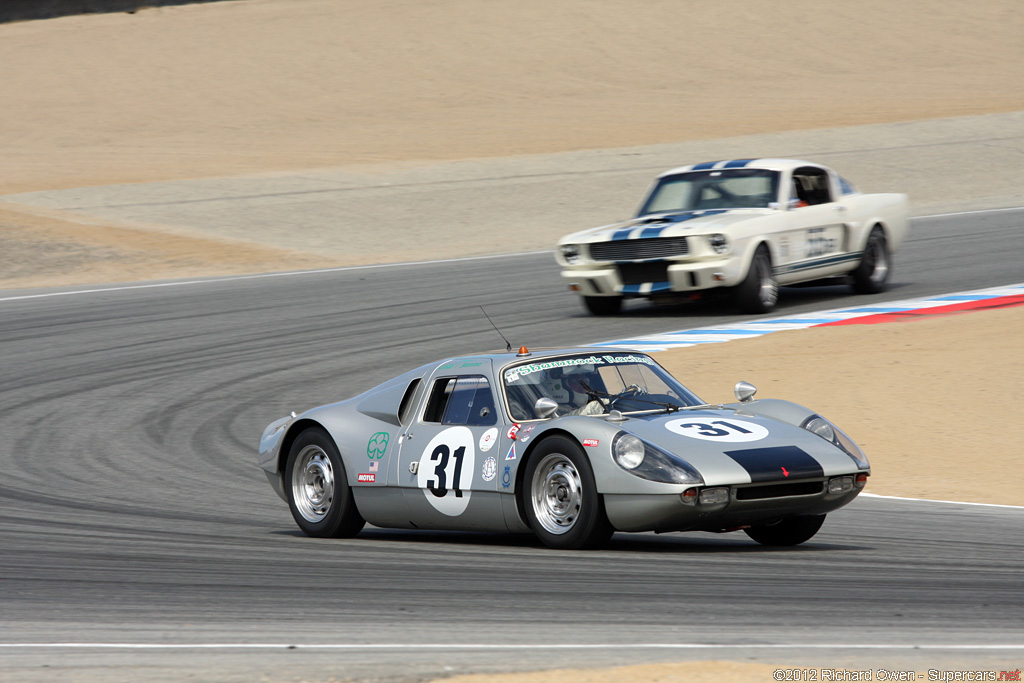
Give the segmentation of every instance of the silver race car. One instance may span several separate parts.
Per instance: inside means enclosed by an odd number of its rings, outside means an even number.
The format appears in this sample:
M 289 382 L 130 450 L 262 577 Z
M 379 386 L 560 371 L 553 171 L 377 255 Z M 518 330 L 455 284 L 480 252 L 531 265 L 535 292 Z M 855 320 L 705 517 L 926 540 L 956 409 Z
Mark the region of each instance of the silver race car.
M 368 522 L 379 527 L 533 533 L 547 546 L 569 549 L 600 547 L 614 531 L 743 531 L 764 545 L 796 545 L 813 537 L 827 514 L 851 502 L 864 487 L 871 468 L 862 450 L 836 426 L 807 408 L 782 400 L 754 400 L 755 387 L 742 382 L 736 385 L 736 404 L 706 405 L 646 354 L 601 348 L 531 353 L 522 347 L 520 351 L 452 358 L 420 367 L 347 400 L 278 419 L 266 428 L 260 441 L 259 462 L 275 491 L 287 502 L 299 527 L 311 537 L 351 537 Z

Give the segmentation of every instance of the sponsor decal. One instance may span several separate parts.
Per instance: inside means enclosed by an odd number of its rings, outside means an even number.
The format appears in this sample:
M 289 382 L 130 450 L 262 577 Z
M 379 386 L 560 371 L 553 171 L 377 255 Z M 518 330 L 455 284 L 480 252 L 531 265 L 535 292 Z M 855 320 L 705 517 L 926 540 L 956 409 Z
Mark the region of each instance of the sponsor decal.
M 490 428 L 480 438 L 478 445 L 481 452 L 486 452 L 490 450 L 498 439 L 498 428 Z
M 489 482 L 495 478 L 497 470 L 497 463 L 494 457 L 488 457 L 483 464 L 482 477 L 484 481 Z
M 511 460 L 516 460 L 515 445 L 514 441 L 511 445 L 509 450 L 505 458 L 506 461 Z
M 503 488 L 509 488 L 511 484 L 511 466 L 505 466 L 502 478 L 502 484 Z
M 530 364 L 510 369 L 505 372 L 505 383 L 511 383 L 517 381 L 523 376 L 550 369 L 586 365 L 633 364 L 640 363 L 648 365 L 655 365 L 654 361 L 648 357 L 632 354 L 624 354 L 620 355 L 592 355 L 588 357 L 560 358 L 546 362 Z
M 686 437 L 704 440 L 724 442 L 749 442 L 761 440 L 769 435 L 769 430 L 763 426 L 752 422 L 735 419 L 682 418 L 670 421 L 665 425 L 668 430 Z
M 520 423 L 514 423 L 507 432 L 507 437 L 510 439 L 515 440 L 518 433 L 521 427 Z
M 377 432 L 370 437 L 367 446 L 367 456 L 371 459 L 378 459 L 382 458 L 387 448 L 389 440 L 389 434 L 386 432 Z
M 361 483 L 375 483 L 375 474 L 371 473 L 359 473 L 357 476 L 357 481 Z
M 417 486 L 422 489 L 429 504 L 444 515 L 459 516 L 466 511 L 472 492 L 472 484 L 475 474 L 476 437 L 467 426 L 449 427 L 434 436 L 423 450 L 417 468 Z
M 598 439 L 584 439 L 582 443 L 586 447 L 597 447 L 600 442 Z
M 369 468 L 368 466 L 369 471 L 374 472 L 378 471 L 378 461 L 374 460 L 369 462 Z

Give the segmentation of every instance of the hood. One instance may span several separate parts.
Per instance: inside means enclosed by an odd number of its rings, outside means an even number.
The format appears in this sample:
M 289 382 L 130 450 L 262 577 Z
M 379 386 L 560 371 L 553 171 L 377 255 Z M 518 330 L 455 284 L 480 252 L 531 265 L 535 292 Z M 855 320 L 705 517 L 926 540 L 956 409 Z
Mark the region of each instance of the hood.
M 718 409 L 681 411 L 674 413 L 632 417 L 621 424 L 621 428 L 685 460 L 696 468 L 709 486 L 740 483 L 779 482 L 857 473 L 857 465 L 851 457 L 834 445 L 805 429 L 783 422 L 741 411 L 727 409 Z
M 559 244 L 580 243 L 678 236 L 692 233 L 717 232 L 725 230 L 732 225 L 756 217 L 774 213 L 771 209 L 715 209 L 699 211 L 689 211 L 666 214 L 653 214 L 612 224 L 589 229 L 570 234 L 560 240 Z

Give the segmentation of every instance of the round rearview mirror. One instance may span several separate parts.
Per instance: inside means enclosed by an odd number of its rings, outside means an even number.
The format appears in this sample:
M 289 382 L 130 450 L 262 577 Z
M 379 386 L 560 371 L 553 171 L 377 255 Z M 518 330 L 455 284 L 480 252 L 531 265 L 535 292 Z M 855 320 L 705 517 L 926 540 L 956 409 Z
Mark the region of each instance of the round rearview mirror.
M 553 416 L 557 411 L 559 404 L 552 399 L 547 397 L 540 397 L 536 402 L 534 406 L 535 414 L 541 418 L 547 418 Z
M 734 392 L 738 401 L 743 402 L 748 402 L 752 400 L 757 390 L 755 386 L 745 381 L 740 381 L 735 385 Z

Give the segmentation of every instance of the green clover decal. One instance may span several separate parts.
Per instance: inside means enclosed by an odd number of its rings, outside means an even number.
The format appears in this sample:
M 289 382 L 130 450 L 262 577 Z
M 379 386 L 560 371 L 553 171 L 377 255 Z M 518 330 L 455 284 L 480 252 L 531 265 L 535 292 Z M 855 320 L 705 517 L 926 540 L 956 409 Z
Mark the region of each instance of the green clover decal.
M 387 448 L 390 435 L 386 432 L 379 432 L 372 435 L 368 441 L 367 450 L 367 454 L 370 459 L 378 459 L 382 458 Z

